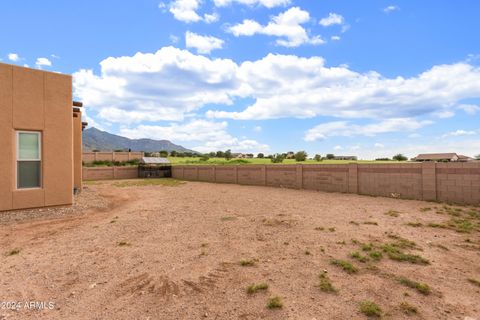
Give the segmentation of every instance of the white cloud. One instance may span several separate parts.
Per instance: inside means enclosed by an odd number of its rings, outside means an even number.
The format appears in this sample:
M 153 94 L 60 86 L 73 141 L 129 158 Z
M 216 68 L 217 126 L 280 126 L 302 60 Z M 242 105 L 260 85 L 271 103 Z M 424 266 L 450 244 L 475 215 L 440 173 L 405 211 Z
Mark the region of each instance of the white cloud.
M 178 43 L 179 39 L 180 38 L 174 35 L 170 35 L 169 37 L 170 41 L 174 44 Z
M 261 60 L 243 62 L 239 69 L 239 76 L 245 84 L 246 90 L 255 101 L 240 112 L 218 111 L 211 111 L 207 113 L 210 117 L 240 119 L 269 119 L 290 117 L 303 118 L 310 118 L 318 116 L 331 116 L 345 118 L 401 118 L 429 114 L 437 116 L 449 116 L 461 100 L 480 97 L 480 68 L 464 63 L 436 66 L 416 76 L 409 78 L 398 77 L 386 78 L 375 72 L 357 73 L 346 66 L 326 67 L 322 58 L 318 57 L 304 58 L 292 56 L 270 54 Z
M 335 13 L 329 13 L 329 15 L 327 17 L 323 18 L 319 21 L 319 24 L 325 27 L 335 25 L 343 25 L 345 22 L 345 20 L 343 16 Z
M 187 31 L 185 35 L 186 48 L 195 48 L 198 53 L 205 54 L 209 54 L 212 50 L 217 49 L 221 49 L 223 45 L 224 41 L 218 38 L 211 36 L 204 36 L 188 31 Z
M 339 145 L 336 145 L 333 149 L 337 151 L 342 150 L 343 150 L 343 147 Z
M 83 111 L 82 109 L 82 121 L 86 121 L 88 123 L 88 127 L 94 127 L 100 130 L 104 131 L 108 131 L 105 127 L 105 125 L 109 126 L 111 124 L 108 122 L 102 121 L 104 122 L 100 123 L 96 121 L 88 115 L 88 112 L 85 107 Z
M 433 115 L 441 119 L 451 118 L 451 117 L 455 116 L 455 113 L 453 111 L 449 110 L 437 110 Z
M 206 152 L 230 149 L 234 152 L 253 152 L 268 151 L 269 147 L 254 140 L 236 138 L 230 135 L 226 130 L 228 126 L 227 122 L 215 122 L 197 119 L 184 124 L 179 124 L 173 123 L 167 126 L 141 125 L 134 128 L 122 128 L 120 134 L 132 138 L 143 138 L 148 137 L 156 139 L 167 139 L 177 142 L 196 142 L 201 144 L 192 149 L 201 152 Z
M 471 104 L 462 104 L 457 107 L 462 110 L 466 113 L 470 115 L 474 115 L 478 112 L 480 111 L 480 106 Z
M 50 60 L 47 58 L 41 57 L 36 59 L 36 66 L 40 68 L 44 66 L 52 66 L 52 64 Z
M 218 21 L 219 19 L 219 15 L 217 13 L 213 13 L 211 14 L 204 14 L 204 21 L 207 23 L 213 23 Z
M 459 129 L 459 130 L 454 131 L 446 133 L 447 134 L 442 135 L 442 138 L 452 137 L 465 136 L 471 135 L 475 135 L 478 133 L 475 131 L 468 131 Z
M 289 47 L 297 47 L 303 44 L 319 45 L 325 42 L 320 36 L 309 36 L 305 28 L 301 26 L 301 25 L 310 21 L 310 13 L 297 7 L 292 7 L 286 11 L 272 18 L 270 22 L 265 27 L 253 20 L 246 19 L 242 23 L 234 25 L 228 28 L 227 31 L 237 37 L 242 36 L 252 36 L 256 34 L 260 34 L 278 37 L 276 44 L 280 46 Z
M 291 0 L 214 0 L 214 4 L 219 7 L 222 7 L 230 5 L 235 2 L 237 3 L 251 6 L 256 5 L 260 5 L 264 6 L 268 8 L 271 8 L 279 6 L 285 6 L 291 3 Z
M 380 143 L 375 143 L 374 146 L 376 148 L 384 148 L 384 145 Z
M 16 62 L 20 60 L 21 59 L 18 54 L 14 53 L 9 53 L 8 55 L 8 59 L 13 62 Z
M 237 76 L 238 66 L 230 59 L 210 59 L 206 57 L 193 54 L 188 51 L 170 47 L 165 47 L 154 53 L 138 53 L 133 56 L 107 58 L 100 63 L 101 71 L 98 76 L 91 70 L 80 70 L 74 74 L 74 94 L 103 119 L 120 123 L 130 123 L 144 121 L 170 120 L 177 121 L 183 120 L 186 115 L 208 104 L 216 104 L 229 105 L 233 102 L 232 97 L 241 95 L 242 84 Z
M 189 23 L 192 22 L 197 22 L 202 20 L 201 16 L 197 14 L 196 10 L 198 9 L 200 4 L 200 0 L 176 0 L 171 3 L 169 11 L 173 14 L 174 18 L 180 21 Z
M 262 131 L 262 127 L 260 126 L 255 126 L 253 129 L 253 131 L 258 133 Z
M 382 10 L 386 13 L 390 13 L 391 12 L 400 10 L 400 8 L 398 6 L 394 5 L 390 5 L 386 7 Z
M 375 72 L 358 73 L 345 66 L 326 67 L 324 59 L 317 56 L 306 58 L 289 55 L 270 54 L 260 60 L 246 61 L 239 65 L 230 59 L 213 59 L 171 47 L 165 47 L 154 53 L 138 53 L 133 56 L 111 57 L 101 62 L 100 73 L 96 74 L 91 70 L 80 70 L 74 74 L 74 85 L 75 95 L 91 108 L 94 118 L 124 123 L 165 120 L 179 121 L 206 106 L 210 106 L 207 115 L 212 118 L 227 118 L 253 120 L 284 118 L 309 118 L 324 116 L 352 119 L 357 118 L 370 119 L 415 118 L 433 116 L 440 111 L 458 110 L 459 102 L 480 97 L 480 68 L 464 63 L 436 66 L 416 76 L 408 78 L 399 77 L 386 78 Z M 246 108 L 237 112 L 228 111 L 228 107 L 240 99 L 250 101 Z M 213 105 L 220 110 L 211 110 Z M 469 106 L 467 110 L 476 111 Z
M 331 39 L 333 41 L 337 41 L 341 40 L 341 37 L 339 36 L 332 36 Z
M 201 4 L 202 0 L 175 0 L 170 3 L 169 8 L 170 13 L 174 16 L 175 19 L 183 22 L 188 23 L 203 21 L 207 23 L 212 23 L 218 21 L 219 17 L 216 13 L 206 14 L 202 17 L 197 12 Z M 165 4 L 160 2 L 159 8 L 163 9 Z
M 305 133 L 304 140 L 309 141 L 323 140 L 329 137 L 340 136 L 355 136 L 359 135 L 368 136 L 374 136 L 378 134 L 402 131 L 413 131 L 431 123 L 431 121 L 423 120 L 425 121 L 420 121 L 410 118 L 396 118 L 394 119 L 387 119 L 380 122 L 366 125 L 359 125 L 353 124 L 347 121 L 338 121 L 320 124 L 309 130 Z
M 263 27 L 257 22 L 253 20 L 246 19 L 240 24 L 239 24 L 229 27 L 228 31 L 237 37 L 242 36 L 251 36 L 262 31 Z

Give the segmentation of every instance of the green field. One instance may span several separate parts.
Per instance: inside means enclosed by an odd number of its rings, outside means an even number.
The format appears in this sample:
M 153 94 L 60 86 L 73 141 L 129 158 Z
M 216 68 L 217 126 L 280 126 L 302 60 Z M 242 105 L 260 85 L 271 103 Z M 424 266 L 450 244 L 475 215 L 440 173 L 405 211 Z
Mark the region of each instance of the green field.
M 267 164 L 273 164 L 270 159 L 266 158 L 261 159 L 257 158 L 247 159 L 233 159 L 228 161 L 223 158 L 211 158 L 205 161 L 200 160 L 200 158 L 182 157 L 168 157 L 169 161 L 174 165 L 213 165 L 211 164 L 220 165 L 237 165 L 239 164 L 244 165 Z M 337 164 L 360 163 L 391 163 L 389 164 L 407 163 L 406 161 L 402 162 L 394 161 L 384 161 L 362 160 L 355 161 L 349 160 L 322 160 L 324 161 L 307 160 L 302 162 L 298 162 L 293 159 L 286 159 L 281 163 L 275 163 L 280 165 L 285 164 Z

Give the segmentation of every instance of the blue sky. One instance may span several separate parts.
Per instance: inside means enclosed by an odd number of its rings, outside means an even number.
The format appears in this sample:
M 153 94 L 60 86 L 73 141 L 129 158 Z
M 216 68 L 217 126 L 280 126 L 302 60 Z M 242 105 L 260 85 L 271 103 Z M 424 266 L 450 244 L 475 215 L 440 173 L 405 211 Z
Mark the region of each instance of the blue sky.
M 0 3 L 0 58 L 2 62 L 73 74 L 75 98 L 85 102 L 86 119 L 90 124 L 111 132 L 135 138 L 166 139 L 200 151 L 231 150 L 239 152 L 284 152 L 292 150 L 306 150 L 310 155 L 331 153 L 358 156 L 365 159 L 388 156 L 401 152 L 411 156 L 421 152 L 457 152 L 472 156 L 480 153 L 480 43 L 478 39 L 480 3 L 476 1 L 417 1 L 237 0 L 115 1 L 5 0 Z

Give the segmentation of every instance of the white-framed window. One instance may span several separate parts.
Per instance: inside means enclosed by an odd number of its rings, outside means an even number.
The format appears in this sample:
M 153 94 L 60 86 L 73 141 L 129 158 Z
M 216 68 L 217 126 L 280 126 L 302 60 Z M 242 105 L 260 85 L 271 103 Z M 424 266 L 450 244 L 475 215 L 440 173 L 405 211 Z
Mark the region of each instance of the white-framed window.
M 42 139 L 41 132 L 33 131 L 16 131 L 17 160 L 16 167 L 17 185 L 17 189 L 38 188 L 42 187 L 41 179 L 42 175 L 41 169 L 42 167 Z

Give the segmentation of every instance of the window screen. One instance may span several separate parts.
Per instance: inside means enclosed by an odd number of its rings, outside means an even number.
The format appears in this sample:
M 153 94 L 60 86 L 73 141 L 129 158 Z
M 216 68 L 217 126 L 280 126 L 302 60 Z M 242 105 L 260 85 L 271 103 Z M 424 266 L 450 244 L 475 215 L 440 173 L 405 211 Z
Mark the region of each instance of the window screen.
M 37 188 L 41 187 L 41 132 L 27 132 L 19 131 L 17 134 L 17 189 L 28 188 Z

